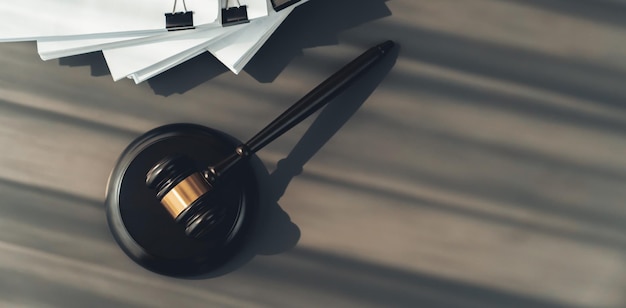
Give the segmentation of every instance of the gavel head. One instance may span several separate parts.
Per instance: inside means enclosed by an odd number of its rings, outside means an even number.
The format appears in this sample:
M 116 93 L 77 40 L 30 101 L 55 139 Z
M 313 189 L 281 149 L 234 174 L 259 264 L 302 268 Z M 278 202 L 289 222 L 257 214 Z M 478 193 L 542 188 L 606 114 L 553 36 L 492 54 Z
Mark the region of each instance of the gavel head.
M 206 171 L 202 171 L 191 158 L 181 155 L 165 157 L 147 172 L 146 183 L 149 188 L 155 190 L 157 198 L 177 223 L 184 225 L 186 235 L 200 240 L 206 238 L 210 233 L 221 221 L 224 215 L 224 209 L 218 204 L 211 203 L 210 196 L 214 186 L 205 178 Z

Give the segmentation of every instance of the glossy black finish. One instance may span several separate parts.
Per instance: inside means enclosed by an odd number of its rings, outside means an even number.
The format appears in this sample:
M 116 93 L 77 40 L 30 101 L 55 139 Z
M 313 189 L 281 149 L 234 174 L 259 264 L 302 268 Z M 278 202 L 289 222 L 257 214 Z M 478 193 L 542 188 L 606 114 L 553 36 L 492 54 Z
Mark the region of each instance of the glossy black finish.
M 213 176 L 210 182 L 205 180 L 204 187 L 207 192 L 199 197 L 191 203 L 188 207 L 175 217 L 175 221 L 183 226 L 187 236 L 201 240 L 210 235 L 213 229 L 218 228 L 225 216 L 226 210 L 224 205 L 214 201 L 213 190 L 215 184 Z M 205 176 L 197 162 L 185 155 L 180 154 L 173 156 L 168 156 L 157 162 L 155 166 L 149 170 L 146 176 L 146 185 L 151 189 L 155 190 L 157 199 L 162 202 L 163 197 L 187 177 L 195 173 Z
M 182 124 L 165 126 L 146 133 L 130 145 L 120 159 L 111 176 L 107 197 L 107 214 L 112 231 L 119 244 L 129 256 L 142 265 L 152 270 L 172 275 L 190 275 L 216 267 L 232 256 L 235 247 L 239 246 L 245 230 L 249 227 L 251 214 L 258 205 L 258 193 L 254 173 L 246 159 L 329 102 L 364 72 L 369 69 L 393 48 L 394 42 L 388 41 L 368 50 L 319 85 L 284 112 L 245 144 L 237 142 L 223 134 L 205 127 Z M 185 177 L 194 172 L 203 172 L 210 190 L 197 199 L 174 220 L 160 203 L 160 199 Z M 213 166 L 204 171 L 194 170 L 196 165 Z M 158 217 L 162 225 L 157 228 L 144 226 L 152 226 Z M 157 217 L 148 217 L 146 213 L 159 213 Z M 180 256 L 180 251 L 194 251 Z M 181 228 L 176 222 L 183 224 L 186 228 Z M 174 254 L 175 259 L 167 255 Z
M 370 68 L 394 47 L 393 41 L 387 41 L 368 50 L 327 79 L 298 101 L 247 142 L 236 147 L 232 154 L 203 172 L 208 183 L 206 187 L 209 192 L 199 197 L 180 215 L 175 220 L 183 225 L 188 236 L 199 239 L 210 234 L 211 230 L 218 227 L 223 217 L 223 205 L 210 201 L 211 192 L 221 176 L 229 170 L 306 118 L 333 99 L 360 75 Z M 165 157 L 147 174 L 146 184 L 157 191 L 157 196 L 160 200 L 174 186 L 194 171 L 190 169 L 191 163 L 181 158 Z
M 166 28 L 170 31 L 194 29 L 193 16 L 193 11 L 186 11 L 188 12 L 183 12 L 165 13 L 166 23 Z
M 185 155 L 179 154 L 174 156 L 168 156 L 157 163 L 154 167 L 150 169 L 146 175 L 146 183 L 150 189 L 153 189 L 157 191 L 157 198 L 162 199 L 165 194 L 187 177 L 197 171 L 199 167 L 196 162 Z
M 184 153 L 199 164 L 206 165 L 214 164 L 233 152 L 238 141 L 224 133 L 198 125 L 188 124 L 174 124 L 159 127 L 144 134 L 133 141 L 122 154 L 112 172 L 108 183 L 106 201 L 107 220 L 111 231 L 118 244 L 128 256 L 143 267 L 162 274 L 177 276 L 195 276 L 215 269 L 231 258 L 241 246 L 253 222 L 259 205 L 258 194 L 258 185 L 255 172 L 249 163 L 239 164 L 227 174 L 220 178 L 220 183 L 210 197 L 210 203 L 223 205 L 224 213 L 221 224 L 211 231 L 209 236 L 203 240 L 196 240 L 186 235 L 184 228 L 177 224 L 155 196 L 155 192 L 146 186 L 146 173 L 163 157 L 174 156 Z
M 393 48 L 394 44 L 392 41 L 387 41 L 368 50 L 327 79 L 284 112 L 246 143 L 236 147 L 232 154 L 206 170 L 202 171 L 207 181 L 206 187 L 209 192 L 199 197 L 186 208 L 182 214 L 176 217 L 176 221 L 184 226 L 185 232 L 189 237 L 201 239 L 222 223 L 224 206 L 211 200 L 212 191 L 222 175 L 227 173 L 232 168 L 306 118 L 333 99 L 360 75 L 369 69 Z M 146 185 L 156 190 L 157 196 L 159 200 L 182 180 L 192 173 L 201 171 L 194 171 L 190 161 L 180 157 L 164 157 L 148 173 L 146 177 Z
M 210 237 L 211 233 L 222 221 L 226 214 L 227 210 L 221 203 L 216 203 L 212 195 L 214 183 L 205 182 L 205 187 L 208 193 L 202 195 L 192 202 L 188 207 L 175 217 L 175 221 L 184 227 L 186 235 L 196 239 L 202 240 L 206 237 Z M 163 197 L 182 181 L 189 176 L 195 173 L 199 173 L 200 168 L 196 161 L 185 155 L 175 155 L 166 157 L 158 162 L 154 167 L 149 170 L 146 176 L 146 185 L 157 192 L 156 196 L 161 202 Z
M 346 65 L 307 94 L 269 124 L 253 137 L 246 143 L 239 146 L 238 149 L 244 149 L 241 151 L 237 151 L 223 161 L 209 169 L 214 176 L 218 176 L 224 173 L 239 161 L 256 152 L 274 140 L 318 110 L 339 94 L 359 76 L 369 69 L 391 50 L 396 44 L 392 41 L 387 41 L 371 48 Z

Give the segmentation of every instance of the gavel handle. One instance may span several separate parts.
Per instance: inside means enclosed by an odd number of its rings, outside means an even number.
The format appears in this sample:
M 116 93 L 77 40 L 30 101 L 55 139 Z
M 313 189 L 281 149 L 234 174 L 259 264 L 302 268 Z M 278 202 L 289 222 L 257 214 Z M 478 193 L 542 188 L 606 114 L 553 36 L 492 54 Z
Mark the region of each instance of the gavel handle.
M 247 142 L 238 146 L 233 154 L 217 164 L 209 168 L 208 172 L 206 175 L 210 182 L 214 181 L 218 177 L 240 161 L 256 152 L 274 140 L 318 110 L 342 92 L 363 73 L 369 69 L 387 54 L 394 47 L 395 43 L 390 40 L 373 47 L 363 53 L 324 81 L 295 103 Z

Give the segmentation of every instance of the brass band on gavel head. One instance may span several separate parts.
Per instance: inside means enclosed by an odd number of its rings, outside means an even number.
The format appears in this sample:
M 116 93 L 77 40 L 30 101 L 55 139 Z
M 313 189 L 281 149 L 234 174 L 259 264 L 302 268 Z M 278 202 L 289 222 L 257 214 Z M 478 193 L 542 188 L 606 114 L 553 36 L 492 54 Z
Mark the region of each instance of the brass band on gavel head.
M 176 219 L 181 213 L 187 209 L 204 194 L 211 190 L 211 187 L 202 174 L 200 173 L 192 160 L 183 156 L 166 157 L 160 161 L 147 173 L 146 182 L 149 188 L 156 190 L 156 196 L 172 217 Z
M 177 218 L 183 211 L 190 207 L 193 203 L 210 190 L 210 186 L 201 173 L 197 172 L 190 175 L 173 187 L 165 194 L 161 200 L 161 202 L 173 218 Z
M 184 231 L 187 236 L 200 240 L 207 238 L 211 235 L 211 231 L 215 229 L 223 220 L 225 213 L 224 207 L 211 201 L 210 192 L 213 188 L 200 169 L 193 160 L 185 156 L 165 157 L 147 172 L 146 183 L 149 188 L 156 190 L 156 196 L 163 206 L 176 222 L 184 227 Z

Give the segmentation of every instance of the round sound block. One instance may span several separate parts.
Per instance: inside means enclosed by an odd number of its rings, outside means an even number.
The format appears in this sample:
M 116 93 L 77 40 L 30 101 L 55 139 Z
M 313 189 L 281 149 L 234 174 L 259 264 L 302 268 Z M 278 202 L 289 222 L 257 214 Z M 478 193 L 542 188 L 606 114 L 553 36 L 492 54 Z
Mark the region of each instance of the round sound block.
M 192 276 L 206 273 L 222 265 L 237 253 L 253 223 L 259 206 L 258 185 L 254 171 L 249 161 L 243 161 L 221 177 L 211 193 L 211 199 L 227 208 L 226 216 L 220 225 L 214 229 L 208 239 L 200 241 L 186 236 L 182 225 L 177 224 L 167 211 L 156 198 L 156 192 L 147 187 L 145 181 L 147 171 L 161 159 L 169 155 L 184 154 L 197 161 L 201 167 L 214 165 L 232 153 L 240 142 L 226 134 L 203 126 L 191 124 L 173 124 L 160 127 L 143 134 L 131 143 L 122 154 L 112 172 L 107 187 L 106 206 L 107 220 L 112 234 L 123 251 L 135 262 L 152 271 L 162 274 L 174 276 Z

